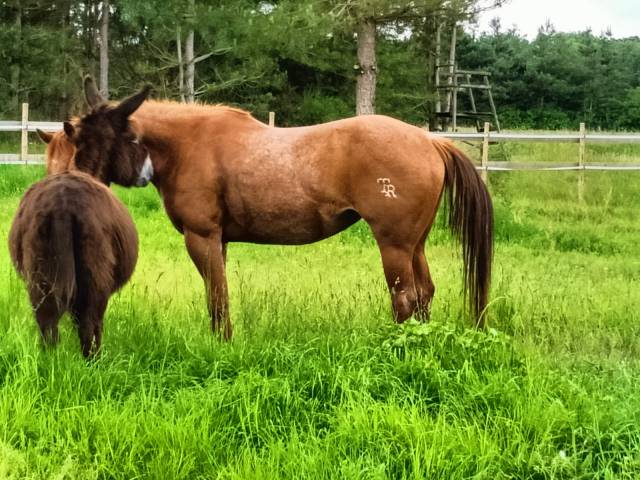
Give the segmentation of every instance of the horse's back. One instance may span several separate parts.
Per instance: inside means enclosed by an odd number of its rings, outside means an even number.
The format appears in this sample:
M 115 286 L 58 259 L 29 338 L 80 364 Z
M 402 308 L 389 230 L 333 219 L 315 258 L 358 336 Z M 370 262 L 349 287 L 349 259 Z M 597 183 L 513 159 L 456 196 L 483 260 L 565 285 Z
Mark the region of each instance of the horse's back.
M 314 167 L 329 174 L 344 177 L 352 173 L 354 168 L 369 170 L 382 167 L 390 169 L 415 169 L 424 174 L 426 170 L 434 166 L 437 174 L 442 173 L 443 161 L 434 144 L 441 141 L 423 129 L 394 118 L 382 115 L 363 115 L 311 126 L 265 130 L 257 133 L 261 145 L 276 146 L 269 149 L 279 153 L 290 153 L 294 169 L 304 169 Z
M 407 211 L 421 211 L 424 204 L 438 204 L 444 181 L 444 162 L 432 144 L 433 140 L 424 130 L 389 117 L 374 115 L 355 117 L 307 127 L 255 129 L 244 133 L 241 141 L 235 137 L 224 152 L 224 199 L 227 218 L 225 229 L 228 240 L 274 243 L 308 243 L 331 235 L 345 228 L 361 217 L 369 221 L 381 215 L 395 223 L 395 216 L 405 216 Z
M 420 128 L 385 115 L 364 115 L 308 127 L 301 127 L 272 134 L 290 138 L 292 157 L 298 180 L 307 183 L 307 190 L 316 190 L 322 195 L 326 194 L 330 197 L 343 196 L 348 202 L 364 197 L 377 197 L 386 184 L 403 187 L 405 195 L 410 192 L 435 191 L 439 195 L 444 183 L 445 162 L 436 145 L 441 140 Z

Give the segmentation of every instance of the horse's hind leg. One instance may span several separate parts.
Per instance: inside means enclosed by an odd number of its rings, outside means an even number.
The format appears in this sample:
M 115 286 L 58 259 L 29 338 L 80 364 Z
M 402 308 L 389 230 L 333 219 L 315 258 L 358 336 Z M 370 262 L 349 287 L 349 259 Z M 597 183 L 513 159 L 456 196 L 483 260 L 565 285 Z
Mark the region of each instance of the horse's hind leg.
M 417 315 L 425 320 L 429 319 L 431 303 L 435 292 L 435 285 L 433 284 L 424 250 L 425 244 L 429 229 L 427 231 L 416 246 L 413 258 L 413 264 L 414 276 L 417 294 Z
M 380 249 L 386 281 L 391 294 L 394 317 L 397 323 L 402 323 L 414 314 L 419 306 L 418 302 L 420 294 L 423 300 L 428 290 L 425 278 L 428 278 L 428 269 L 422 269 L 423 264 L 419 263 L 421 277 L 416 279 L 415 264 L 417 251 L 423 248 L 425 239 L 428 232 L 428 218 L 422 211 L 415 208 L 418 214 L 412 215 L 407 214 L 412 209 L 403 209 L 403 216 L 393 215 L 378 221 L 370 220 L 369 224 Z
M 391 293 L 395 320 L 400 324 L 415 313 L 417 308 L 422 315 L 427 310 L 433 293 L 433 287 L 424 255 L 424 244 L 434 217 L 438 197 L 432 198 L 401 199 L 406 204 L 400 204 L 398 208 L 381 207 L 374 213 L 375 217 L 363 214 L 363 218 L 368 221 L 380 249 L 387 283 Z
M 392 299 L 392 303 L 394 318 L 397 323 L 402 323 L 408 319 L 415 311 L 417 304 L 417 294 L 415 285 L 412 261 L 413 257 L 413 245 L 410 247 L 405 247 L 394 245 L 388 245 L 383 242 L 379 241 L 379 244 L 383 265 L 386 280 Z
M 413 259 L 414 276 L 417 295 L 417 314 L 421 319 L 428 320 L 430 315 L 430 310 L 431 304 L 435 291 L 435 287 L 432 281 L 428 265 L 424 251 L 424 243 L 420 242 L 416 248 Z

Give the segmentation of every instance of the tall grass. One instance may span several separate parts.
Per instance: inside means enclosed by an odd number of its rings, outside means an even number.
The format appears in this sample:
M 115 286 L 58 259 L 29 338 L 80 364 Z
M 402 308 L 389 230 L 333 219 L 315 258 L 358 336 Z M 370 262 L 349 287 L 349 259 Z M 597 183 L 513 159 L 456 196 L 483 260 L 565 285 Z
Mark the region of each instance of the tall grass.
M 228 270 L 232 315 L 237 334 L 231 343 L 221 343 L 210 335 L 201 282 L 153 189 L 115 190 L 132 212 L 141 237 L 140 260 L 132 280 L 109 304 L 101 359 L 88 364 L 82 358 L 70 320 L 64 320 L 60 347 L 43 351 L 22 283 L 14 273 L 5 247 L 0 253 L 0 478 L 267 478 L 637 478 L 640 474 L 640 363 L 640 246 L 640 174 L 587 172 L 584 201 L 577 201 L 576 173 L 516 172 L 490 174 L 490 185 L 496 208 L 496 261 L 488 332 L 474 331 L 462 314 L 460 257 L 441 221 L 436 223 L 426 249 L 437 290 L 430 324 L 393 325 L 378 252 L 365 224 L 359 224 L 326 242 L 300 247 L 230 245 Z M 44 172 L 37 167 L 0 167 L 0 236 L 5 237 L 22 192 Z

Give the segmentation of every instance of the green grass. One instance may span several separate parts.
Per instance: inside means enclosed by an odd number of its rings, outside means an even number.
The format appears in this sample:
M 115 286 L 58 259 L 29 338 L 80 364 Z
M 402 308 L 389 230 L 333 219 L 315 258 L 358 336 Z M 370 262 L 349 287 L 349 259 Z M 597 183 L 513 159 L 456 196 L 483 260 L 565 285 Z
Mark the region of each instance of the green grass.
M 111 300 L 106 318 L 103 356 L 91 365 L 84 362 L 70 320 L 64 319 L 60 347 L 43 352 L 22 283 L 14 273 L 6 248 L 0 249 L 0 478 L 186 478 L 372 478 L 505 478 L 638 478 L 640 474 L 640 289 L 640 173 L 587 172 L 584 201 L 577 201 L 577 173 L 515 172 L 489 175 L 496 209 L 496 256 L 489 331 L 475 332 L 462 317 L 460 255 L 440 222 L 430 237 L 427 253 L 437 289 L 431 324 L 393 325 L 377 249 L 363 223 L 322 243 L 300 247 L 230 245 L 228 272 L 235 337 L 232 343 L 219 343 L 209 332 L 201 282 L 184 249 L 180 235 L 172 229 L 154 189 L 116 190 L 134 216 L 140 235 L 140 260 L 131 282 Z M 39 167 L 1 167 L 0 172 L 0 236 L 5 238 L 22 191 L 44 173 Z
M 518 162 L 534 161 L 539 162 L 562 163 L 578 162 L 579 152 L 579 147 L 577 143 L 551 143 L 537 142 L 533 145 L 522 142 L 506 142 L 508 143 L 490 145 L 489 160 L 507 160 Z M 640 156 L 640 145 L 636 144 L 587 144 L 585 150 L 585 163 L 637 163 Z M 574 134 L 577 132 L 565 132 Z
M 0 132 L 0 154 L 20 154 L 20 132 Z M 46 146 L 34 132 L 28 134 L 28 152 L 31 154 L 42 154 L 46 151 Z

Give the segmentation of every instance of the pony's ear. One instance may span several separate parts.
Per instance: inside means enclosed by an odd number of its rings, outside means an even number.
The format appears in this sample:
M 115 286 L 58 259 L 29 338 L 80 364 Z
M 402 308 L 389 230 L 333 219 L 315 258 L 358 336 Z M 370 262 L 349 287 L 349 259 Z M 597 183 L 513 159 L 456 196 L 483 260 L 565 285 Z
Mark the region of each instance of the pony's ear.
M 129 97 L 121 102 L 113 111 L 125 118 L 129 116 L 134 113 L 147 98 L 150 92 L 151 87 L 147 85 L 140 92 Z
M 85 98 L 89 106 L 93 109 L 97 107 L 106 103 L 106 99 L 100 94 L 91 76 L 87 75 L 84 79 L 84 88 Z
M 51 141 L 53 137 L 52 133 L 45 132 L 39 129 L 36 129 L 36 132 L 39 137 L 43 142 L 47 144 Z
M 69 122 L 64 122 L 63 124 L 63 128 L 65 133 L 69 140 L 73 140 L 75 135 L 75 127 Z

